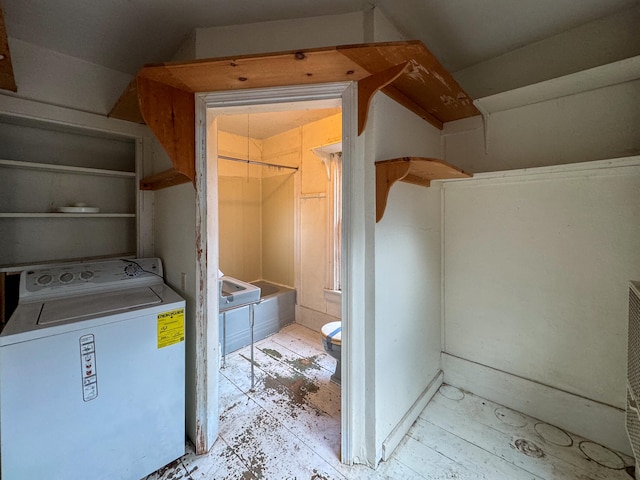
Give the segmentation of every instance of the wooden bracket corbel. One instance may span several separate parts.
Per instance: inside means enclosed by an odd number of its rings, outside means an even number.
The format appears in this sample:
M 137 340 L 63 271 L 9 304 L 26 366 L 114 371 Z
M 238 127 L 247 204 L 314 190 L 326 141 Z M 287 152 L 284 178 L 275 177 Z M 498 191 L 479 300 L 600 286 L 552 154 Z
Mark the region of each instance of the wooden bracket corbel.
M 376 222 L 379 222 L 383 217 L 391 187 L 395 182 L 404 178 L 409 174 L 410 162 L 381 162 L 376 164 Z
M 367 120 L 370 103 L 376 92 L 393 82 L 397 78 L 406 71 L 410 64 L 409 62 L 404 62 L 377 73 L 373 74 L 358 81 L 358 135 L 362 134 L 365 128 Z
M 401 181 L 421 186 L 429 187 L 432 180 L 436 180 L 460 178 L 468 178 L 472 175 L 445 162 L 434 158 L 416 157 L 402 157 L 397 159 L 385 160 L 376 162 L 376 223 L 381 220 L 385 211 L 391 186 L 397 181 Z
M 153 190 L 192 181 L 195 185 L 195 102 L 193 92 L 187 91 L 152 80 L 139 75 L 137 79 L 137 88 L 140 111 L 144 120 L 166 151 L 172 161 L 174 168 L 141 180 L 140 185 L 141 189 Z
M 10 54 L 6 29 L 2 9 L 0 5 L 0 89 L 17 92 L 17 87 L 15 80 Z

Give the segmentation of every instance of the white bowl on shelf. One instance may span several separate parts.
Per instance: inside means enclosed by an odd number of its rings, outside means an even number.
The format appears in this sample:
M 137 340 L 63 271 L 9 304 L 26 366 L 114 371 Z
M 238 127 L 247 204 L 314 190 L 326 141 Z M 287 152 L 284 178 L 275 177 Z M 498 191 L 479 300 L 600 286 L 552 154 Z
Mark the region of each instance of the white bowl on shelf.
M 75 204 L 74 206 L 58 207 L 56 212 L 63 213 L 99 213 L 100 211 L 99 207 L 94 207 L 88 206 L 84 204 Z

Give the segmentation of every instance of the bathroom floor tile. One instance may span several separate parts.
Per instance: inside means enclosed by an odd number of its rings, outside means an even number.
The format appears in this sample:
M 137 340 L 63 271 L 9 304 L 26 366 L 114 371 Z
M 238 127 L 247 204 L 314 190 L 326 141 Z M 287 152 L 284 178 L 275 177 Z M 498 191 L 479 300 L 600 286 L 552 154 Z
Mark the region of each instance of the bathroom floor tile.
M 353 480 L 378 479 L 556 480 L 630 480 L 625 468 L 633 465 L 633 458 L 606 449 L 578 436 L 449 385 L 443 385 L 418 418 L 389 460 L 379 464 L 376 470 L 361 465 L 347 466 L 340 463 L 340 387 L 329 380 L 336 362 L 323 351 L 319 334 L 294 323 L 274 335 L 256 343 L 254 351 L 255 389 L 251 389 L 250 348 L 246 347 L 228 355 L 225 368 L 220 370 L 220 434 L 211 451 L 204 455 L 196 455 L 189 444 L 186 455 L 149 476 L 147 480 L 295 479 L 300 480 L 348 479 Z M 580 447 L 589 443 L 598 459 L 589 459 Z

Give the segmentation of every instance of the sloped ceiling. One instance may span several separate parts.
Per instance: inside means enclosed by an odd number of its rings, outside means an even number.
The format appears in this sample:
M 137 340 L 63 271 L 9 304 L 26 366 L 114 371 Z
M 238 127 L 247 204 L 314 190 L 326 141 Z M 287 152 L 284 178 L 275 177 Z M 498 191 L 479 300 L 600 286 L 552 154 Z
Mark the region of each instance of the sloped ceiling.
M 449 72 L 455 72 L 591 21 L 638 5 L 638 0 L 538 0 L 534 1 L 488 0 L 274 0 L 260 2 L 253 0 L 125 0 L 99 1 L 72 0 L 2 0 L 8 36 L 132 75 L 145 64 L 169 60 L 194 28 L 231 25 L 354 12 L 378 7 L 408 39 L 421 40 Z

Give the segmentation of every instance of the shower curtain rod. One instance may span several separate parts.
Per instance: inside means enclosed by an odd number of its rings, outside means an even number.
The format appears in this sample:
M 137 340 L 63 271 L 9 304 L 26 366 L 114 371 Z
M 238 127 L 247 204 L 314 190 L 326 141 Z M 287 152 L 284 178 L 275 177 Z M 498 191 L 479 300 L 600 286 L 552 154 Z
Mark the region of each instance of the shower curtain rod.
M 234 161 L 254 165 L 266 166 L 278 168 L 290 169 L 298 171 L 298 167 L 288 166 L 281 165 L 263 162 L 254 161 L 243 159 L 232 157 L 219 155 L 218 158 L 220 159 Z

